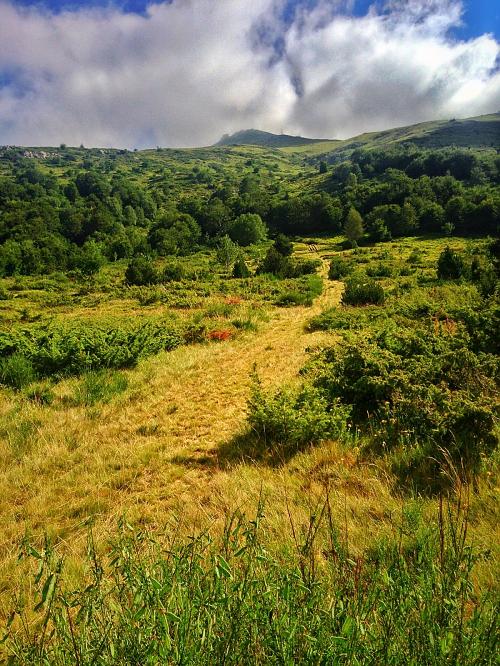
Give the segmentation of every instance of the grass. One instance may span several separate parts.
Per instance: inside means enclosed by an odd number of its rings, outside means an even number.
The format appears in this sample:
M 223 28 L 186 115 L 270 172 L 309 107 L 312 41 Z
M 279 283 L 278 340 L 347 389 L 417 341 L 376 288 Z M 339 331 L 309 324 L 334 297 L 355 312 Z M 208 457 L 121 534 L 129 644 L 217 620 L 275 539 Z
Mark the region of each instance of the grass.
M 228 517 L 220 537 L 215 539 L 203 532 L 186 541 L 178 539 L 174 530 L 153 538 L 149 532 L 133 530 L 125 520 L 104 558 L 95 549 L 92 531 L 88 537 L 87 574 L 76 590 L 66 580 L 62 560 L 57 557 L 48 540 L 39 551 L 26 539 L 20 552 L 26 569 L 37 570 L 34 587 L 28 601 L 37 603 L 33 614 L 20 606 L 9 619 L 10 627 L 5 646 L 17 664 L 142 664 L 172 663 L 195 664 L 287 663 L 390 664 L 494 664 L 499 608 L 488 594 L 478 599 L 471 591 L 471 572 L 475 562 L 485 554 L 466 545 L 467 511 L 442 504 L 433 523 L 426 522 L 417 505 L 409 506 L 396 525 L 394 539 L 375 542 L 365 557 L 350 557 L 347 532 L 335 523 L 328 493 L 318 501 L 304 526 L 289 520 L 293 535 L 289 548 L 270 550 L 266 537 L 265 504 L 261 503 L 252 519 L 238 511 Z
M 198 646 L 206 645 L 206 654 L 241 664 L 243 648 L 252 649 L 256 664 L 270 654 L 268 662 L 318 661 L 320 652 L 340 662 L 347 642 L 341 631 L 348 617 L 353 617 L 351 663 L 383 663 L 384 635 L 394 634 L 393 663 L 439 663 L 479 663 L 488 663 L 488 653 L 480 657 L 480 645 L 488 647 L 487 628 L 493 613 L 481 596 L 497 590 L 499 551 L 495 465 L 479 478 L 477 492 L 467 499 L 467 550 L 462 549 L 461 567 L 443 569 L 434 539 L 439 533 L 439 498 L 404 494 L 385 460 L 362 456 L 364 440 L 354 434 L 348 442 L 326 440 L 317 447 L 301 446 L 292 456 L 269 459 L 240 438 L 246 427 L 246 409 L 254 366 L 265 390 L 287 385 L 296 390 L 309 350 L 335 342 L 339 330 L 305 331 L 306 322 L 325 311 L 338 312 L 343 285 L 326 279 L 329 258 L 338 253 L 339 239 L 313 239 L 323 260 L 323 290 L 310 306 L 276 307 L 271 303 L 290 285 L 258 278 L 244 295 L 242 281 L 221 278 L 198 313 L 218 331 L 233 326 L 239 334 L 222 343 L 183 346 L 142 360 L 128 371 L 71 378 L 18 391 L 2 390 L 0 407 L 0 623 L 6 623 L 23 580 L 29 582 L 30 561 L 17 562 L 18 545 L 26 532 L 45 567 L 36 595 L 64 556 L 52 607 L 62 614 L 56 640 L 40 643 L 44 606 L 32 615 L 34 597 L 25 597 L 28 634 L 9 647 L 20 663 L 76 663 L 67 612 L 62 610 L 62 595 L 77 589 L 80 608 L 89 602 L 82 581 L 91 581 L 103 614 L 77 627 L 77 650 L 84 664 L 99 622 L 112 622 L 112 635 L 102 654 L 103 663 L 123 663 L 125 652 L 141 663 L 156 659 L 203 663 Z M 425 291 L 425 300 L 457 307 L 475 297 L 471 288 L 435 284 L 435 263 L 443 246 L 465 247 L 464 239 L 410 239 L 342 253 L 360 269 L 388 261 L 397 268 L 393 277 L 376 277 L 388 294 L 386 308 L 414 308 L 415 301 L 402 285 L 407 280 Z M 264 517 L 255 535 L 256 551 L 239 554 L 227 540 L 227 520 L 237 506 L 242 514 L 251 515 L 264 496 Z M 160 627 L 161 607 L 153 604 L 144 621 L 145 633 L 134 637 L 135 615 L 143 606 L 132 590 L 157 600 L 145 572 L 159 575 L 166 595 L 171 592 L 173 618 Z M 307 538 L 311 516 L 327 499 L 335 531 L 324 523 L 309 554 L 314 553 L 315 577 L 309 587 L 303 585 L 300 550 Z M 122 314 L 133 299 L 112 296 L 120 279 L 117 271 L 108 292 L 92 288 L 74 308 L 80 318 L 92 320 L 111 303 Z M 357 607 L 354 598 L 338 587 L 344 578 L 352 582 L 356 569 L 347 561 L 362 562 L 362 580 L 367 584 L 375 575 L 380 594 L 372 609 L 368 591 Z M 429 594 L 447 583 L 452 612 L 447 618 L 439 618 Z M 113 554 L 121 543 L 128 554 L 113 564 L 108 540 L 123 515 L 133 527 L 114 541 Z M 247 584 L 243 572 L 250 571 L 258 604 L 249 604 L 243 595 L 240 622 L 232 597 Z M 88 557 L 88 520 L 93 522 L 93 549 L 106 574 L 97 588 Z M 193 561 L 201 563 L 190 579 L 203 590 L 200 598 L 187 599 L 186 572 Z M 168 656 L 148 654 L 163 642 L 150 640 L 152 634 L 171 638 Z M 417 249 L 420 255 L 415 275 L 396 276 Z M 166 311 L 163 303 L 132 308 L 130 317 Z M 338 541 L 337 560 L 322 553 L 334 532 Z M 467 626 L 457 659 L 459 608 Z M 393 594 L 382 576 L 402 576 Z M 296 243 L 297 255 L 311 257 L 309 243 Z M 411 655 L 408 632 L 419 640 L 419 652 Z M 255 528 L 244 519 L 239 519 L 239 536 Z M 369 319 L 379 306 L 357 308 Z M 44 531 L 49 535 L 52 547 L 42 554 Z M 231 577 L 225 578 L 221 556 L 229 563 Z M 180 295 L 200 286 L 181 283 Z M 332 616 L 341 603 L 350 610 Z M 29 307 L 31 296 L 16 291 Z M 161 545 L 144 550 L 150 538 Z M 35 398 L 50 389 L 48 400 Z M 205 612 L 211 603 L 218 613 Z M 445 529 L 450 540 L 452 520 Z M 476 560 L 478 552 L 491 553 Z M 459 504 L 450 497 L 450 508 Z

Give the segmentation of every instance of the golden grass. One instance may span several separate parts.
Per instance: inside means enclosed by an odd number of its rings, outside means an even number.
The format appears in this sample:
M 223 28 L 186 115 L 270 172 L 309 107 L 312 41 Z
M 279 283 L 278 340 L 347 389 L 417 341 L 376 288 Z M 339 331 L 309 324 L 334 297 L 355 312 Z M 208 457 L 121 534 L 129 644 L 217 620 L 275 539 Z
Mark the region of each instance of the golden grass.
M 127 373 L 130 389 L 109 404 L 95 408 L 74 407 L 61 399 L 73 393 L 77 380 L 62 381 L 57 388 L 59 399 L 50 407 L 24 403 L 16 413 L 13 399 L 2 397 L 0 413 L 5 432 L 0 444 L 0 609 L 16 583 L 13 574 L 18 542 L 26 530 L 37 535 L 45 530 L 52 534 L 74 570 L 78 570 L 89 518 L 93 518 L 96 541 L 105 543 L 122 515 L 151 529 L 164 527 L 173 516 L 180 516 L 183 533 L 210 526 L 221 527 L 228 512 L 237 508 L 253 512 L 261 495 L 266 499 L 266 522 L 277 543 L 291 537 L 291 524 L 306 525 L 311 508 L 328 486 L 335 518 L 354 553 L 360 553 L 377 539 L 392 532 L 399 520 L 404 500 L 393 493 L 385 471 L 359 459 L 356 452 L 331 442 L 297 455 L 279 468 L 259 463 L 232 463 L 221 458 L 221 447 L 243 430 L 251 375 L 254 365 L 265 387 L 294 381 L 306 358 L 306 349 L 333 337 L 324 333 L 305 333 L 304 324 L 312 315 L 340 301 L 340 284 L 325 281 L 325 289 L 312 308 L 271 309 L 269 321 L 261 324 L 258 333 L 247 333 L 227 342 L 183 347 L 148 360 Z M 479 506 L 489 489 L 474 501 L 478 516 L 471 527 L 475 540 L 488 544 L 495 529 L 495 512 L 481 516 Z M 493 578 L 491 565 L 484 565 L 483 581 Z M 12 437 L 18 437 L 19 456 L 14 456 Z M 426 500 L 427 510 L 432 513 L 436 503 Z M 318 241 L 322 254 L 329 246 Z

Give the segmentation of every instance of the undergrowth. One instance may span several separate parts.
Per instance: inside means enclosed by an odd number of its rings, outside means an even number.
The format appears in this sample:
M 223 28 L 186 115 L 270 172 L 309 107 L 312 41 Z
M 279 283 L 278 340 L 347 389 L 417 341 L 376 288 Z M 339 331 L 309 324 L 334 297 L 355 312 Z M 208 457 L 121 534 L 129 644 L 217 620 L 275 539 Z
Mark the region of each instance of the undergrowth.
M 494 664 L 498 626 L 498 606 L 492 594 L 476 595 L 470 580 L 476 561 L 488 556 L 467 544 L 467 508 L 440 503 L 439 515 L 432 521 L 426 520 L 416 504 L 407 507 L 392 539 L 378 542 L 362 557 L 351 557 L 345 535 L 334 525 L 328 495 L 316 505 L 306 524 L 297 525 L 290 518 L 292 537 L 288 547 L 270 548 L 262 505 L 253 520 L 236 511 L 228 520 L 221 538 L 205 533 L 178 541 L 175 531 L 160 538 L 133 529 L 124 520 L 105 557 L 97 552 L 89 532 L 85 579 L 75 588 L 66 583 L 64 564 L 47 540 L 42 550 L 25 540 L 20 557 L 33 573 L 33 586 L 16 598 L 3 641 L 8 663 L 17 665 L 86 666 L 165 664 L 365 664 L 396 666 Z

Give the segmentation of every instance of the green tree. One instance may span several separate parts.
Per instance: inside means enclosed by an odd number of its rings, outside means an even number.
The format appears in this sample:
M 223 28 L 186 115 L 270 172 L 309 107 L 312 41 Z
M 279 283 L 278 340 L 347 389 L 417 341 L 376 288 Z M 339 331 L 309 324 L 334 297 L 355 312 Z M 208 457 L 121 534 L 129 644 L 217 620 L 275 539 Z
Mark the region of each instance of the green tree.
M 283 234 L 278 234 L 274 242 L 274 248 L 282 255 L 286 257 L 292 255 L 293 251 L 293 244 L 289 237 Z
M 248 246 L 259 242 L 265 239 L 267 234 L 267 229 L 259 214 L 253 213 L 245 213 L 238 216 L 231 224 L 229 228 L 229 235 L 232 240 L 242 246 Z
M 232 274 L 234 278 L 245 278 L 250 277 L 251 273 L 242 256 L 240 255 L 236 261 L 234 265 Z
M 138 257 L 132 259 L 128 265 L 125 274 L 125 280 L 127 284 L 140 286 L 154 284 L 159 280 L 155 269 L 152 263 L 144 257 Z
M 357 245 L 357 241 L 363 237 L 364 233 L 363 223 L 361 215 L 355 208 L 351 207 L 348 214 L 344 227 L 344 233 L 346 237 L 350 242 L 353 247 Z
M 240 251 L 238 245 L 233 242 L 228 235 L 224 235 L 219 242 L 216 253 L 217 259 L 224 267 L 228 272 L 231 266 L 238 256 Z

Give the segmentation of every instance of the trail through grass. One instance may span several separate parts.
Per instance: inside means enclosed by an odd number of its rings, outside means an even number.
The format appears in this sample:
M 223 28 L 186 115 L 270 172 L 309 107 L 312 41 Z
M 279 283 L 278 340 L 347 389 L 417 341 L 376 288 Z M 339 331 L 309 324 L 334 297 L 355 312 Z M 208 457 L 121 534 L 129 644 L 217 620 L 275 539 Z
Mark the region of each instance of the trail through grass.
M 4 565 L 0 580 L 7 583 L 18 540 L 26 529 L 33 531 L 50 530 L 76 554 L 86 518 L 96 519 L 96 533 L 104 536 L 122 513 L 147 524 L 164 524 L 171 509 L 178 511 L 180 507 L 198 514 L 221 485 L 233 485 L 236 476 L 218 461 L 218 448 L 237 434 L 244 425 L 251 373 L 255 367 L 264 384 L 271 386 L 294 380 L 306 357 L 306 349 L 323 338 L 324 333 L 304 333 L 304 324 L 311 315 L 340 301 L 340 284 L 326 281 L 324 292 L 311 307 L 272 308 L 268 322 L 260 324 L 259 330 L 226 342 L 183 347 L 150 359 L 126 374 L 130 391 L 107 404 L 90 405 L 67 398 L 64 408 L 26 404 L 10 416 L 8 410 L 4 416 L 28 425 L 32 442 L 28 455 L 4 466 L 0 482 L 1 557 Z M 73 392 L 74 381 L 66 381 L 57 390 Z M 326 262 L 321 273 L 326 274 Z

